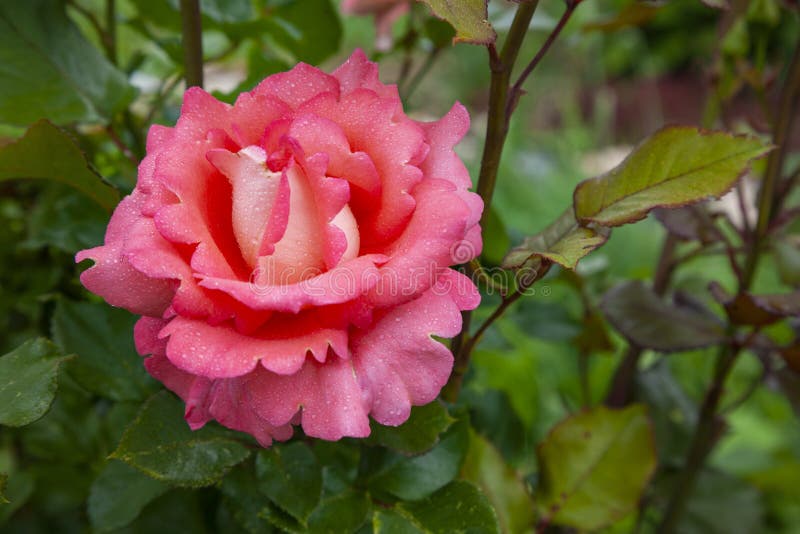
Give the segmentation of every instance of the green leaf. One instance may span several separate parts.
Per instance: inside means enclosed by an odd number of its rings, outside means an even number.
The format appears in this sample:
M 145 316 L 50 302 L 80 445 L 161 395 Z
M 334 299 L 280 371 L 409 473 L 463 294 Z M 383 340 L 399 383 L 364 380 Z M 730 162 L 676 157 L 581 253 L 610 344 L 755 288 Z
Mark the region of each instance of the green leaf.
M 129 524 L 135 519 L 146 505 L 167 491 L 168 486 L 162 482 L 149 477 L 139 471 L 120 461 L 110 460 L 92 484 L 88 500 L 88 513 L 94 532 L 105 532 L 119 528 Z
M 260 451 L 256 458 L 256 470 L 259 490 L 279 507 L 304 525 L 320 499 L 322 487 L 322 472 L 315 456 L 306 443 L 294 442 L 286 445 L 277 445 L 267 450 Z
M 503 459 L 499 452 L 484 437 L 470 431 L 470 446 L 461 473 L 464 478 L 476 484 L 486 496 L 497 514 L 502 532 L 523 532 L 535 524 L 535 515 L 531 497 L 517 474 Z
M 634 345 L 664 352 L 682 351 L 716 345 L 725 339 L 724 327 L 721 321 L 706 311 L 701 311 L 687 306 L 671 305 L 663 301 L 647 286 L 640 281 L 628 281 L 617 286 L 605 294 L 600 306 L 613 326 Z
M 338 11 L 329 0 L 291 0 L 282 3 L 270 13 L 270 17 L 267 21 L 269 36 L 280 46 L 295 57 L 297 61 L 301 61 L 311 64 L 318 64 L 336 52 L 339 48 L 342 37 L 342 28 Z
M 419 454 L 432 448 L 439 441 L 439 435 L 447 429 L 455 420 L 448 413 L 444 405 L 439 401 L 435 401 L 426 405 L 413 407 L 409 419 L 399 427 L 388 427 L 373 422 L 370 436 L 366 443 L 378 444 L 406 454 Z
M 420 525 L 416 521 L 413 517 L 408 517 L 402 513 L 392 509 L 376 509 L 373 514 L 372 519 L 372 526 L 374 534 L 426 534 L 426 530 Z
M 540 467 L 540 485 L 536 496 L 543 524 L 553 523 L 583 530 L 597 530 L 623 517 L 634 509 L 656 467 L 656 454 L 652 430 L 643 405 L 634 405 L 622 410 L 612 410 L 600 407 L 570 416 L 554 427 L 537 451 Z
M 409 458 L 391 453 L 387 450 L 387 456 L 380 466 L 371 471 L 373 474 L 369 481 L 369 487 L 378 492 L 385 492 L 404 500 L 422 499 L 446 485 L 455 478 L 460 468 L 468 446 L 468 423 L 464 420 L 459 420 L 442 436 L 439 444 L 429 451 L 421 455 Z
M 191 430 L 183 419 L 183 404 L 166 390 L 152 396 L 144 405 L 137 418 L 126 430 L 118 447 L 111 456 L 137 468 L 152 477 L 176 486 L 198 487 L 213 484 L 231 468 L 249 456 L 249 451 L 244 445 L 229 438 L 230 433 L 213 426 L 208 426 L 196 431 Z
M 4 473 L 0 473 L 0 504 L 9 504 L 10 502 L 5 496 L 7 481 L 8 476 Z
M 436 16 L 452 25 L 456 32 L 454 42 L 465 42 L 477 44 L 489 44 L 495 42 L 497 35 L 488 20 L 487 8 L 488 0 L 420 0 L 428 5 Z
M 83 388 L 115 401 L 144 400 L 154 391 L 155 381 L 150 378 L 144 368 L 141 357 L 137 354 L 133 340 L 133 327 L 137 318 L 126 311 L 98 303 L 78 302 L 61 299 L 57 304 L 52 321 L 53 339 L 67 352 L 74 353 L 79 356 L 69 367 L 70 374 Z
M 522 244 L 512 249 L 503 260 L 502 267 L 514 269 L 520 268 L 527 263 L 529 259 L 537 258 L 558 264 L 568 269 L 575 269 L 580 259 L 605 243 L 610 235 L 610 230 L 602 227 L 590 228 L 578 226 L 570 207 L 555 221 L 541 232 L 525 239 Z
M 723 132 L 703 131 L 690 127 L 668 127 L 660 130 L 644 141 L 618 166 L 606 174 L 581 182 L 576 188 L 574 194 L 575 215 L 581 224 L 595 223 L 611 227 L 633 222 L 644 218 L 650 210 L 660 207 L 679 207 L 722 195 L 727 192 L 747 169 L 750 161 L 766 154 L 772 148 L 756 138 L 747 136 L 735 136 Z
M 93 247 L 103 242 L 103 237 L 109 220 L 108 213 L 86 196 L 62 184 L 53 183 L 38 196 L 37 201 L 30 211 L 27 228 L 28 232 L 27 239 L 20 244 L 26 248 L 37 249 L 51 246 L 72 255 L 81 250 Z
M 77 122 L 108 122 L 112 115 L 129 104 L 135 95 L 134 89 L 128 84 L 124 74 L 114 68 L 93 45 L 88 42 L 66 15 L 63 0 L 30 0 L 23 2 L 0 2 L 0 123 L 26 126 L 45 116 L 57 124 Z M 54 159 L 51 155 L 44 160 Z
M 468 482 L 459 480 L 451 483 L 438 491 L 426 499 L 415 502 L 405 502 L 397 504 L 397 510 L 411 518 L 422 527 L 423 532 L 434 534 L 448 534 L 454 532 L 487 533 L 499 533 L 500 531 L 495 513 L 486 498 L 477 487 Z
M 251 464 L 248 462 L 235 468 L 225 476 L 221 484 L 221 491 L 224 497 L 224 501 L 231 512 L 236 522 L 246 531 L 253 534 L 265 534 L 273 532 L 271 525 L 263 518 L 267 513 L 268 500 L 258 491 L 258 482 Z
M 357 532 L 359 528 L 365 521 L 370 508 L 369 498 L 364 493 L 348 490 L 340 494 L 324 499 L 311 515 L 308 520 L 308 531 L 312 533 L 342 533 Z
M 23 426 L 39 419 L 48 411 L 55 397 L 59 365 L 71 356 L 63 356 L 56 346 L 43 338 L 28 341 L 13 351 L 0 358 L 0 424 L 8 426 Z
M 43 179 L 52 180 L 66 184 L 80 191 L 110 212 L 117 203 L 119 196 L 116 189 L 104 182 L 100 176 L 90 168 L 84 155 L 72 139 L 66 134 L 48 121 L 42 120 L 31 126 L 22 138 L 13 143 L 0 147 L 0 181 L 11 179 Z

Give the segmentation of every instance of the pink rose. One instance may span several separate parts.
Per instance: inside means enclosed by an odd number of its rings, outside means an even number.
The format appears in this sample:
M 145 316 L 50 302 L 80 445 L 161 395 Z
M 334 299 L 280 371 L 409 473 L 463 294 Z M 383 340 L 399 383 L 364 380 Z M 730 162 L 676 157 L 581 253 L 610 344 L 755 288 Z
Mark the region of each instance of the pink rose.
M 195 430 L 213 418 L 225 426 L 253 434 L 263 446 L 291 437 L 293 424 L 301 424 L 306 434 L 330 440 L 369 435 L 369 415 L 381 424 L 398 425 L 408 418 L 411 406 L 432 402 L 448 379 L 454 358 L 448 349 L 430 336 L 452 337 L 462 329 L 460 311 L 477 307 L 480 297 L 471 281 L 448 266 L 470 260 L 480 252 L 481 198 L 469 191 L 470 177 L 452 148 L 468 130 L 468 113 L 458 103 L 439 122 L 419 123 L 405 116 L 395 87 L 380 83 L 376 67 L 359 50 L 331 75 L 305 64 L 269 77 L 230 107 L 198 88 L 188 89 L 176 127 L 152 126 L 134 192 L 120 202 L 109 223 L 104 245 L 78 253 L 76 261 L 90 258 L 96 263 L 80 276 L 84 286 L 110 303 L 142 315 L 133 333 L 148 372 L 185 400 L 187 422 Z
M 376 30 L 376 48 L 383 51 L 390 50 L 392 43 L 392 24 L 409 10 L 411 0 L 343 0 L 341 4 L 342 11 L 347 14 L 362 15 L 374 14 Z

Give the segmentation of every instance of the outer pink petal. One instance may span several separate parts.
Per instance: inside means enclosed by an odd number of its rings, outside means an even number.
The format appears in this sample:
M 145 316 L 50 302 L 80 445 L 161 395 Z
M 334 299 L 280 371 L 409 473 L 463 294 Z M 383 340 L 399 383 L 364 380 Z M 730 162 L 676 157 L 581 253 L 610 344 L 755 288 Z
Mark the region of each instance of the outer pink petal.
M 317 68 L 304 63 L 300 63 L 288 72 L 274 74 L 268 77 L 251 91 L 251 95 L 257 97 L 264 94 L 275 96 L 293 108 L 297 108 L 305 102 L 322 93 L 332 93 L 336 99 L 339 95 L 339 85 L 336 79 Z
M 340 264 L 332 270 L 295 284 L 269 284 L 258 281 L 248 282 L 210 277 L 201 278 L 200 286 L 224 292 L 252 309 L 296 313 L 302 309 L 314 306 L 323 306 L 347 302 L 358 298 L 376 284 L 380 278 L 376 265 L 387 260 L 386 256 L 375 254 L 361 256 Z
M 269 447 L 274 439 L 281 441 L 288 440 L 294 432 L 291 423 L 276 427 L 270 424 L 254 410 L 248 394 L 244 387 L 244 379 L 214 380 L 209 410 L 212 416 L 223 425 L 230 428 L 246 432 L 254 436 L 262 447 Z
M 108 226 L 105 238 L 105 245 L 82 251 L 76 254 L 76 263 L 90 258 L 96 263 L 80 275 L 81 282 L 89 290 L 103 297 L 109 304 L 127 309 L 133 313 L 159 317 L 170 303 L 175 291 L 175 283 L 169 280 L 155 280 L 133 267 L 124 256 L 125 244 L 128 230 L 141 219 L 140 208 L 143 197 L 135 192 L 130 196 L 124 198 L 117 207 Z
M 370 432 L 367 412 L 351 361 L 333 357 L 323 364 L 310 360 L 294 375 L 280 376 L 259 368 L 247 377 L 246 384 L 254 409 L 260 416 L 276 426 L 289 423 L 302 408 L 301 421 L 303 429 L 307 435 L 328 440 L 337 440 L 343 437 L 366 437 Z
M 380 424 L 399 425 L 407 419 L 412 405 L 423 405 L 435 399 L 446 382 L 452 369 L 453 357 L 450 351 L 442 344 L 432 339 L 431 335 L 452 337 L 460 331 L 462 323 L 459 307 L 443 286 L 437 286 L 419 298 L 385 312 L 370 329 L 355 335 L 352 344 L 356 373 L 367 397 L 371 414 Z
M 430 146 L 430 151 L 425 159 L 419 166 L 427 178 L 442 179 L 449 180 L 460 189 L 469 189 L 472 184 L 468 171 L 460 159 L 453 150 L 453 146 L 459 142 L 468 131 L 470 122 L 468 112 L 460 103 L 456 103 L 447 114 L 438 121 L 429 123 L 419 123 L 423 129 Z
M 381 267 L 381 280 L 367 294 L 368 301 L 379 307 L 401 304 L 417 297 L 435 283 L 441 270 L 455 263 L 453 256 L 463 244 L 467 221 L 471 214 L 470 208 L 455 192 L 452 183 L 441 180 L 425 180 L 415 188 L 414 195 L 418 203 L 417 208 L 399 239 L 383 252 L 392 259 Z M 476 253 L 470 249 L 465 254 L 470 260 Z
M 368 60 L 364 52 L 360 49 L 356 49 L 348 59 L 331 74 L 338 79 L 341 85 L 342 94 L 347 94 L 357 89 L 363 88 L 372 90 L 382 98 L 399 98 L 396 85 L 385 85 L 380 82 L 378 74 L 378 65 Z
M 264 368 L 283 375 L 296 373 L 303 364 L 309 351 L 317 360 L 325 361 L 329 347 L 342 356 L 348 356 L 346 331 L 334 328 L 325 328 L 309 320 L 304 323 L 283 322 L 277 329 L 268 325 L 262 335 L 243 335 L 230 325 L 210 325 L 203 321 L 177 317 L 162 329 L 160 337 L 168 337 L 166 355 L 175 366 L 189 373 L 216 379 L 242 376 L 253 370 L 260 361 Z

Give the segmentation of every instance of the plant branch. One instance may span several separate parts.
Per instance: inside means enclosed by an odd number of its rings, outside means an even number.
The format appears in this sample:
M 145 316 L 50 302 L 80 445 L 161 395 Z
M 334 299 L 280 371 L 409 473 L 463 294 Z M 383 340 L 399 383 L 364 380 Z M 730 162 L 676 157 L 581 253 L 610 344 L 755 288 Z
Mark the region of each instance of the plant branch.
M 725 344 L 717 357 L 712 383 L 703 401 L 687 459 L 667 506 L 662 522 L 658 530 L 658 534 L 671 534 L 676 531 L 679 522 L 700 472 L 715 444 L 723 424 L 718 415 L 718 410 L 725 382 L 743 345 Z M 753 281 L 761 250 L 761 241 L 766 236 L 776 203 L 775 194 L 775 185 L 780 176 L 787 149 L 786 143 L 791 127 L 797 94 L 800 89 L 800 41 L 798 41 L 789 67 L 786 81 L 782 89 L 772 142 L 778 147 L 770 155 L 759 195 L 758 206 L 758 221 L 748 247 L 745 266 L 739 286 L 739 294 L 748 291 Z M 729 323 L 728 334 L 731 338 L 735 333 L 735 326 Z
M 533 71 L 538 65 L 562 31 L 568 21 L 576 8 L 582 0 L 567 0 L 567 6 L 565 11 L 552 32 L 548 36 L 546 40 L 536 55 L 525 68 L 518 79 L 514 84 L 511 90 L 508 105 L 507 115 L 510 115 L 514 108 L 515 108 L 522 93 L 522 86 Z
M 767 166 L 758 197 L 758 216 L 757 223 L 750 242 L 750 247 L 740 286 L 740 292 L 749 287 L 755 274 L 760 255 L 758 251 L 767 232 L 772 218 L 780 209 L 783 197 L 775 195 L 776 186 L 781 177 L 783 165 L 789 149 L 787 141 L 795 118 L 798 96 L 800 96 L 800 41 L 798 41 L 787 71 L 787 77 L 782 89 L 774 127 L 772 141 L 777 148 L 770 153 L 767 162 Z
M 194 86 L 203 88 L 203 58 L 202 35 L 202 24 L 199 0 L 180 0 L 180 6 L 182 25 L 182 43 L 184 55 L 184 72 L 187 88 Z
M 112 64 L 117 65 L 117 38 L 116 7 L 116 0 L 106 0 L 106 24 L 105 43 L 107 55 Z

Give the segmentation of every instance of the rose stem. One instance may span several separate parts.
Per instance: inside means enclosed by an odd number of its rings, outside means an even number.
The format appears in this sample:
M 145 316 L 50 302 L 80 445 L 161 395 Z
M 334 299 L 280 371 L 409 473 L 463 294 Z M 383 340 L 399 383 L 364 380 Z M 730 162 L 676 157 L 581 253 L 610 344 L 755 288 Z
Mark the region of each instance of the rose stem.
M 187 88 L 192 86 L 203 87 L 203 60 L 202 37 L 202 24 L 199 0 L 180 0 L 180 7 L 182 22 L 182 43 L 184 55 L 184 74 Z

